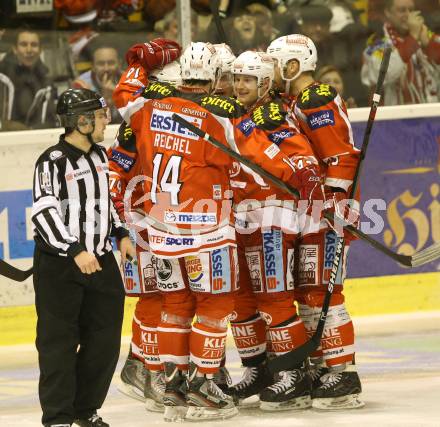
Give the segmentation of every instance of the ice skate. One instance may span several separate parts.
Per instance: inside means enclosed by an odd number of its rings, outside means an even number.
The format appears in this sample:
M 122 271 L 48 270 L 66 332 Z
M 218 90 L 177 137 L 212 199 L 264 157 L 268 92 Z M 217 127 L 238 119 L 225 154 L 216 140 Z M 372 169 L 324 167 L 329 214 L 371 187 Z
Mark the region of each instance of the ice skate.
M 216 384 L 211 377 L 205 375 L 201 376 L 198 372 L 197 367 L 191 363 L 190 372 L 188 379 L 188 389 L 187 393 L 188 411 L 186 417 L 187 420 L 198 421 L 213 420 L 229 418 L 239 413 L 235 405 L 232 397 L 224 393 Z
M 279 381 L 263 390 L 260 394 L 260 409 L 264 411 L 271 411 L 294 410 L 310 408 L 312 404 L 311 397 L 311 388 L 309 374 L 303 369 L 296 369 L 291 371 L 286 371 L 280 372 L 281 376 Z
M 184 419 L 187 412 L 186 391 L 186 379 L 182 371 L 180 371 L 174 363 L 168 362 L 164 362 L 164 369 L 165 389 L 163 397 L 164 413 L 164 420 L 168 422 L 182 422 Z
M 224 366 L 223 366 L 218 369 L 220 370 L 216 372 L 213 377 L 213 380 L 215 383 L 223 392 L 228 394 L 227 392 L 232 383 L 231 377 L 226 367 Z
M 359 377 L 355 369 L 354 365 L 349 365 L 345 370 L 344 367 L 332 369 L 328 373 L 321 377 L 322 385 L 312 391 L 313 409 L 326 410 L 355 409 L 363 407 L 365 404 L 359 397 L 362 390 Z
M 145 403 L 145 407 L 148 411 L 155 412 L 164 412 L 164 408 L 163 399 L 165 391 L 165 375 L 163 371 L 149 371 L 148 369 L 145 378 L 144 393 Z
M 74 420 L 74 425 L 76 425 L 80 427 L 110 427 L 110 425 L 102 420 L 102 418 L 95 413 L 90 418 L 86 419 L 80 419 Z
M 323 363 L 322 358 L 321 360 L 315 362 L 311 361 L 308 368 L 308 372 L 310 377 L 311 382 L 312 390 L 317 388 L 321 386 L 322 385 L 321 378 L 322 377 L 329 372 L 329 371 L 328 367 L 324 364 Z
M 122 393 L 130 397 L 140 401 L 144 401 L 144 389 L 145 379 L 147 372 L 143 362 L 135 358 L 129 353 L 123 368 L 120 376 L 122 383 L 118 386 L 118 390 Z
M 246 367 L 242 378 L 238 383 L 230 387 L 227 393 L 233 396 L 235 402 L 239 407 L 246 408 L 258 408 L 260 404 L 260 400 L 258 396 L 259 393 L 274 382 L 273 377 L 268 370 L 266 362 L 264 362 L 254 367 Z

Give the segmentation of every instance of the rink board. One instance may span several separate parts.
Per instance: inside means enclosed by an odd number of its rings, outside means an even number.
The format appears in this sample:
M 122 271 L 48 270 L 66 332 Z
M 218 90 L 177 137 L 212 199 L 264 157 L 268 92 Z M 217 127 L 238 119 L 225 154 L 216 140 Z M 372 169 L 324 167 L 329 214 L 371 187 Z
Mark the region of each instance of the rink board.
M 387 107 L 379 109 L 363 172 L 362 187 L 363 201 L 373 198 L 383 200 L 386 205 L 386 211 L 373 210 L 377 217 L 369 215 L 377 223 L 383 222 L 383 226 L 375 237 L 396 251 L 410 254 L 440 240 L 440 188 L 439 183 L 440 161 L 440 104 Z M 347 283 L 348 304 L 352 312 L 381 313 L 418 310 L 440 310 L 440 272 L 440 260 L 410 271 L 428 273 L 417 276 L 407 276 L 408 271 L 361 242 L 355 242 L 351 250 L 348 277 L 356 279 Z M 35 162 L 43 150 L 56 142 L 62 130 L 51 129 L 23 132 L 5 132 L 0 134 L 0 257 L 21 268 L 27 268 L 31 265 L 33 248 L 30 220 L 32 174 Z M 24 326 L 27 322 L 34 325 L 32 284 L 31 279 L 19 284 L 0 277 L 0 342 L 29 342 L 33 334 Z M 361 144 L 368 108 L 350 110 L 356 146 Z M 371 302 L 377 300 L 382 291 L 385 301 L 394 301 L 391 308 L 371 306 Z M 110 145 L 118 126 L 108 126 L 105 145 Z M 364 213 L 362 219 L 363 231 L 374 225 Z M 20 331 L 13 333 L 12 323 L 19 325 Z M 133 308 L 129 302 L 127 313 Z M 6 328 L 11 320 L 11 329 Z M 419 282 L 417 286 L 411 286 L 415 282 Z
M 369 316 L 385 314 L 420 312 L 440 312 L 440 273 L 420 273 L 412 274 L 380 277 L 374 278 L 348 279 L 345 283 L 345 293 L 348 310 L 352 316 Z M 25 305 L 27 306 L 0 307 L 0 345 L 11 345 L 34 342 L 35 338 L 36 316 L 34 305 Z M 123 330 L 123 335 L 131 335 L 131 328 L 132 316 L 137 298 L 126 298 L 125 312 Z

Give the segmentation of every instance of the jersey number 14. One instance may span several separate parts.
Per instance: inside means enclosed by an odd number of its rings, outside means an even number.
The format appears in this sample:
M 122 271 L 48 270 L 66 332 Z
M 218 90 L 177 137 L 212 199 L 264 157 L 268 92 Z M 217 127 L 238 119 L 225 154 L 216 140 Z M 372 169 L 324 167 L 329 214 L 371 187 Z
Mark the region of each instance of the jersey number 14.
M 153 159 L 153 177 L 151 191 L 151 199 L 153 203 L 157 203 L 157 190 L 169 193 L 171 198 L 171 205 L 179 205 L 178 194 L 182 184 L 179 180 L 180 166 L 182 159 L 182 157 L 173 154 L 166 163 L 165 167 L 161 176 L 159 177 L 164 154 L 158 152 Z

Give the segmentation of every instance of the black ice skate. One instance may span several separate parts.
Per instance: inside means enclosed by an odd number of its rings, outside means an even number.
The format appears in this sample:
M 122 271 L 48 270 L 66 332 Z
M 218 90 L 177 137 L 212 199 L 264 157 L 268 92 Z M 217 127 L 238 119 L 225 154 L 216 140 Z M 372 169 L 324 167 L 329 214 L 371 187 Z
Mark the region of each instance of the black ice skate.
M 121 372 L 121 379 L 122 383 L 118 386 L 118 390 L 124 394 L 137 400 L 144 401 L 144 390 L 145 378 L 147 371 L 145 367 L 143 362 L 133 357 L 130 352 L 127 358 L 123 368 Z
M 110 425 L 102 420 L 102 418 L 95 413 L 90 418 L 86 419 L 80 419 L 74 420 L 74 424 L 75 424 L 80 427 L 110 427 Z
M 309 369 L 308 370 L 311 382 L 312 390 L 316 389 L 322 385 L 321 378 L 322 377 L 329 372 L 329 371 L 328 367 L 324 364 L 322 362 L 322 358 L 318 363 L 314 363 L 311 361 L 309 365 Z
M 188 390 L 187 393 L 188 411 L 185 419 L 195 421 L 199 421 L 223 419 L 232 417 L 238 413 L 232 397 L 222 392 L 213 380 L 212 376 L 205 375 L 201 376 L 198 372 L 197 367 L 191 362 L 187 386 Z
M 164 412 L 164 408 L 163 399 L 165 391 L 165 373 L 162 371 L 149 371 L 148 369 L 145 377 L 144 394 L 145 402 L 145 406 L 148 411 L 155 412 Z
M 355 409 L 365 406 L 364 402 L 360 400 L 359 395 L 362 390 L 359 377 L 353 365 L 346 366 L 344 365 L 338 368 L 332 368 L 328 373 L 321 377 L 322 385 L 312 391 L 313 408 L 323 410 Z
M 264 362 L 254 367 L 246 367 L 241 380 L 236 384 L 230 387 L 227 393 L 233 396 L 235 402 L 239 407 L 248 408 L 259 407 L 260 403 L 258 396 L 259 393 L 274 382 L 272 374 L 268 371 L 267 364 L 268 363 Z
M 280 377 L 279 381 L 263 390 L 260 394 L 260 409 L 264 411 L 271 411 L 290 410 L 305 409 L 312 406 L 311 395 L 311 386 L 309 374 L 304 369 L 297 369 L 290 371 L 284 371 L 280 372 L 281 377 Z
M 223 392 L 228 394 L 227 392 L 232 383 L 231 377 L 226 367 L 224 366 L 220 367 L 218 371 L 213 375 L 213 380 L 215 383 Z
M 165 389 L 163 397 L 164 413 L 164 421 L 183 421 L 187 412 L 186 393 L 186 378 L 181 370 L 180 371 L 174 363 L 169 362 L 165 362 L 164 365 Z

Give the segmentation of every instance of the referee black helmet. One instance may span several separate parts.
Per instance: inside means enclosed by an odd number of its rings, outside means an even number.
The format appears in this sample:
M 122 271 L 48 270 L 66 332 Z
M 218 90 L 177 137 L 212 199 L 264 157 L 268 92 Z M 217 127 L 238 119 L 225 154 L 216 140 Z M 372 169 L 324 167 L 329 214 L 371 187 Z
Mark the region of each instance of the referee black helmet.
M 88 122 L 92 124 L 94 129 L 94 111 L 101 109 L 107 110 L 107 105 L 105 99 L 95 92 L 88 89 L 82 88 L 80 89 L 69 89 L 63 92 L 58 99 L 57 108 L 57 113 L 59 117 L 61 125 L 68 130 L 72 131 L 76 129 L 83 133 L 79 130 L 78 125 L 82 126 Z M 79 116 L 84 116 L 86 120 L 86 123 L 78 123 Z

